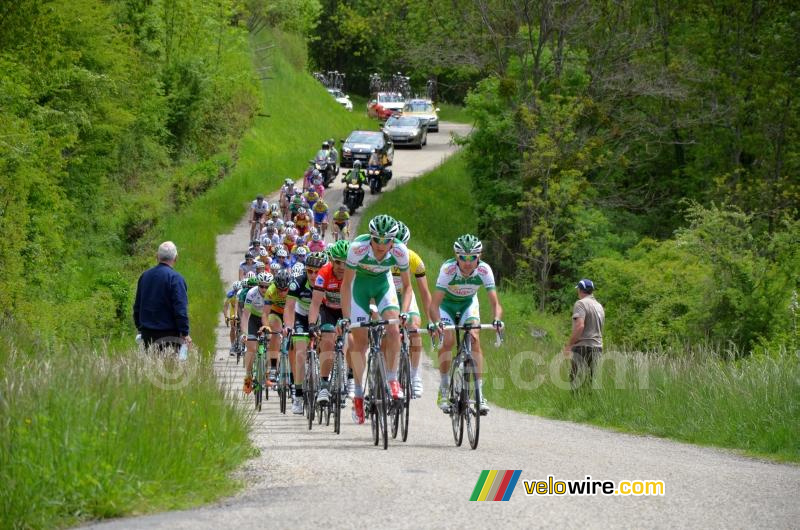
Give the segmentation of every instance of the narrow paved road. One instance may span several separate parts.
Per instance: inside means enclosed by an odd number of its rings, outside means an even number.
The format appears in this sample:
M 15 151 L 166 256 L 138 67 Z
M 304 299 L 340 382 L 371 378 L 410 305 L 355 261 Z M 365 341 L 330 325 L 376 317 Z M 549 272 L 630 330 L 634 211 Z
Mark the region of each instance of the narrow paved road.
M 652 438 L 615 433 L 583 425 L 537 418 L 494 407 L 483 423 L 478 451 L 454 447 L 449 421 L 433 404 L 438 375 L 425 359 L 425 396 L 412 402 L 409 442 L 391 441 L 387 452 L 371 444 L 369 426 L 343 421 L 341 436 L 322 426 L 308 432 L 302 416 L 280 415 L 274 398 L 256 418 L 252 438 L 262 455 L 248 462 L 239 475 L 249 486 L 236 496 L 203 508 L 108 522 L 98 526 L 133 528 L 185 528 L 310 527 L 468 528 L 481 527 L 621 527 L 798 528 L 800 511 L 796 496 L 800 488 L 800 468 L 741 457 L 729 452 Z M 522 481 L 547 479 L 548 474 L 560 479 L 584 480 L 587 475 L 597 480 L 653 479 L 665 481 L 667 494 L 661 497 L 578 496 L 526 497 Z M 448 142 L 453 127 L 442 123 L 442 132 L 429 136 L 429 146 L 422 151 L 399 151 L 395 160 L 395 184 L 430 169 L 454 149 Z M 483 469 L 522 469 L 521 479 L 508 503 L 471 503 L 467 501 Z M 235 278 L 237 264 L 247 237 L 247 225 L 242 221 L 231 234 L 219 235 L 217 257 L 226 285 Z M 241 386 L 243 372 L 227 356 L 227 331 L 220 325 L 216 369 L 225 385 Z M 341 191 L 331 190 L 329 204 L 338 205 Z M 252 407 L 252 398 L 242 401 L 242 406 Z

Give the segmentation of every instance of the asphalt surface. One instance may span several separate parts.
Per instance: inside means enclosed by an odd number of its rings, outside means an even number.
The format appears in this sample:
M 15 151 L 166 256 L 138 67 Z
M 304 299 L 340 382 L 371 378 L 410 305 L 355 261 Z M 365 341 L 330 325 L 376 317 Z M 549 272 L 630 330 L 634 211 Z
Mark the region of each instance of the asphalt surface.
M 390 440 L 387 452 L 372 444 L 369 423 L 359 427 L 350 420 L 350 402 L 345 412 L 340 436 L 329 427 L 319 426 L 308 432 L 304 416 L 280 415 L 274 393 L 254 420 L 252 439 L 262 454 L 246 463 L 236 476 L 248 484 L 238 495 L 201 508 L 98 523 L 104 528 L 227 528 L 308 526 L 392 528 L 551 527 L 605 527 L 798 528 L 800 524 L 800 467 L 759 461 L 729 452 L 650 437 L 621 434 L 583 425 L 530 416 L 494 407 L 482 421 L 479 449 L 471 451 L 466 442 L 459 449 L 454 446 L 449 419 L 434 406 L 439 373 L 423 358 L 425 395 L 412 402 L 409 441 Z M 526 496 L 523 481 L 546 480 L 549 474 L 557 480 L 662 480 L 666 486 L 664 496 Z M 443 122 L 440 133 L 429 135 L 429 145 L 421 151 L 397 151 L 392 186 L 433 168 L 455 149 L 449 142 L 449 131 L 467 131 Z M 521 476 L 509 502 L 475 503 L 468 501 L 482 470 L 521 470 Z M 230 233 L 217 237 L 217 259 L 226 285 L 236 278 L 236 270 L 247 239 L 248 227 L 244 220 Z M 244 370 L 228 356 L 227 330 L 220 321 L 216 369 L 223 385 L 240 388 Z M 342 199 L 339 182 L 325 196 L 329 204 L 338 205 Z M 237 393 L 241 406 L 252 409 L 252 398 Z

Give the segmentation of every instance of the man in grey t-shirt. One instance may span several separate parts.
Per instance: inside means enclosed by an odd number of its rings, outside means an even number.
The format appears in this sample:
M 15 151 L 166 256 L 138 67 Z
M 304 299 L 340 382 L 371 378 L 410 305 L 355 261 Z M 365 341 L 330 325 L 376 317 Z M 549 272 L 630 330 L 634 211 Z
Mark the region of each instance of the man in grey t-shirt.
M 596 361 L 602 353 L 602 333 L 605 316 L 603 306 L 593 297 L 594 285 L 590 279 L 581 279 L 576 286 L 579 300 L 574 304 L 572 314 L 572 333 L 564 349 L 565 356 L 572 358 L 570 380 L 574 389 L 581 386 L 585 377 L 581 372 L 588 367 L 588 378 L 591 382 Z

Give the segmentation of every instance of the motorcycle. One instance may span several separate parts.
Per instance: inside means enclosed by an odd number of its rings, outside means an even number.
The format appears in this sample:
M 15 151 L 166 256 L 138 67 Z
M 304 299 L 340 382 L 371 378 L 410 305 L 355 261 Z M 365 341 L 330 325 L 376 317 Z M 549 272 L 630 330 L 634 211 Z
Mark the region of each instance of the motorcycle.
M 350 215 L 353 215 L 356 211 L 363 203 L 365 193 L 362 187 L 363 180 L 350 179 L 352 171 L 349 171 L 342 180 L 345 184 L 345 188 L 343 192 L 343 203 L 348 208 Z
M 315 158 L 315 167 L 323 176 L 323 184 L 325 188 L 328 188 L 330 184 L 335 178 L 335 168 L 329 163 L 328 152 L 324 150 L 319 150 Z
M 381 193 L 382 189 L 388 182 L 392 176 L 391 170 L 380 166 L 368 166 L 366 172 L 371 194 Z

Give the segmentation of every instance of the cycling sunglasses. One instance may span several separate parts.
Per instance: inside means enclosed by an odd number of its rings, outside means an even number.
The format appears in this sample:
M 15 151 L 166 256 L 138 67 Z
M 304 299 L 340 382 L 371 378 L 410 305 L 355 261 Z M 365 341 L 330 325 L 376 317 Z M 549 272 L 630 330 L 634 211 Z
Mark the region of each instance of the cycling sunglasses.
M 269 286 L 269 284 L 260 284 L 257 286 L 261 289 L 267 289 Z
M 382 237 L 384 238 L 372 236 L 372 241 L 377 244 L 382 245 L 389 244 L 395 239 L 391 237 Z
M 461 261 L 468 262 L 472 262 L 477 260 L 479 256 L 477 255 L 458 255 L 458 259 Z
M 336 266 L 344 266 L 346 263 L 346 261 L 344 260 L 332 260 L 333 265 Z

